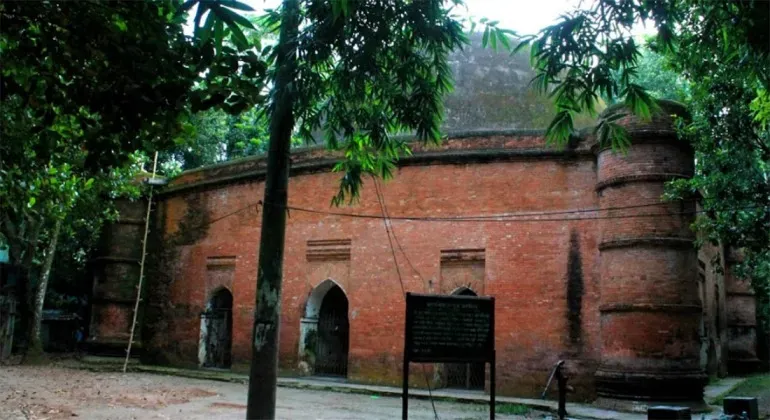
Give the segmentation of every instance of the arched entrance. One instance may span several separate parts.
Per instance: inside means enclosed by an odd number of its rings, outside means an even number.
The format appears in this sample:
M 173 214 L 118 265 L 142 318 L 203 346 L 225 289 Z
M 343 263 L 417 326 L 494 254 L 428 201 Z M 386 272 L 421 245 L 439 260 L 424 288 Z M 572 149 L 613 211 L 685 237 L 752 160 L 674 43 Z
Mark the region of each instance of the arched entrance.
M 485 386 L 485 363 L 445 363 L 444 370 L 447 388 L 455 388 L 475 390 L 484 390 Z M 470 296 L 478 296 L 474 291 L 466 287 L 462 287 L 454 291 L 451 295 Z
M 326 280 L 317 286 L 311 294 L 306 305 L 305 316 L 302 320 L 300 347 L 300 358 L 308 363 L 311 369 L 310 373 L 327 376 L 347 376 L 347 370 L 349 346 L 349 326 L 348 313 L 349 307 L 347 298 L 341 287 L 331 280 Z
M 316 344 L 316 356 L 315 373 L 323 375 L 346 376 L 349 342 L 348 301 L 340 286 L 335 286 L 329 290 L 324 298 L 320 309 L 318 321 L 318 338 Z
M 226 288 L 222 287 L 214 292 L 209 299 L 205 311 L 201 315 L 201 336 L 199 346 L 199 363 L 204 367 L 230 369 L 231 363 L 232 331 L 232 313 L 233 297 L 231 292 Z

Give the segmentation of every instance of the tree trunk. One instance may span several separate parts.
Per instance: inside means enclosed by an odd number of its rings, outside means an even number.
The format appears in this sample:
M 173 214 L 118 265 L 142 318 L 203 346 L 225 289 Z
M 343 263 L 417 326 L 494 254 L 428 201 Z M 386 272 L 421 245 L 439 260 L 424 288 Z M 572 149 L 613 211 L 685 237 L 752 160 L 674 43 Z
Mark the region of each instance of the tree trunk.
M 29 356 L 33 362 L 43 354 L 41 337 L 42 325 L 42 314 L 51 270 L 53 263 L 58 241 L 59 234 L 61 229 L 62 220 L 58 218 L 53 230 L 51 240 L 46 251 L 44 263 L 37 288 L 35 292 L 33 312 L 33 321 L 29 341 L 29 345 L 25 358 L 25 362 Z
M 276 62 L 277 70 L 273 98 L 273 108 L 270 126 L 270 138 L 260 240 L 257 285 L 257 292 L 247 410 L 247 419 L 274 419 L 275 413 L 281 291 L 286 222 L 286 207 L 288 198 L 289 160 L 290 145 L 294 122 L 293 114 L 296 67 L 297 36 L 299 23 L 299 6 L 297 0 L 284 0 Z

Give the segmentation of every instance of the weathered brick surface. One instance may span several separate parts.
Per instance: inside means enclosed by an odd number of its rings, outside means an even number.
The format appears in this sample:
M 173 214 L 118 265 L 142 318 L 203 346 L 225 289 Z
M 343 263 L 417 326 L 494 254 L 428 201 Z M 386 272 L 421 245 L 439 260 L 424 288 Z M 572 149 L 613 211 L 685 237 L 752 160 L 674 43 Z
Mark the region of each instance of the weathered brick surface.
M 104 261 L 99 268 L 99 274 L 95 282 L 92 296 L 97 299 L 123 301 L 132 301 L 136 296 L 136 286 L 138 281 L 140 268 L 138 263 L 133 261 Z
M 602 305 L 639 305 L 646 304 L 669 305 L 701 305 L 692 268 L 695 264 L 695 253 L 658 246 L 638 246 L 634 247 L 613 248 L 602 251 L 600 276 L 602 285 L 601 295 Z
M 393 221 L 393 228 L 416 273 L 396 250 L 405 290 L 414 292 L 449 293 L 461 284 L 481 295 L 497 296 L 498 385 L 502 393 L 536 396 L 542 390 L 550 368 L 558 359 L 568 359 L 580 399 L 593 397 L 592 375 L 598 360 L 597 224 L 594 220 L 570 222 L 449 222 Z M 342 287 L 349 301 L 350 339 L 348 378 L 362 382 L 399 383 L 403 343 L 404 299 L 382 220 L 311 214 L 293 210 L 289 212 L 284 269 L 280 360 L 283 369 L 297 370 L 300 321 L 312 288 L 329 277 Z M 597 207 L 595 158 L 585 153 L 562 158 L 515 157 L 500 161 L 409 165 L 401 168 L 393 181 L 383 182 L 383 192 L 391 216 L 435 217 L 522 212 L 538 212 Z M 198 313 L 209 299 L 205 291 L 217 287 L 205 278 L 207 258 L 236 256 L 232 290 L 234 296 L 233 325 L 233 362 L 248 362 L 254 306 L 260 214 L 253 207 L 261 198 L 264 184 L 258 179 L 194 192 L 179 192 L 162 199 L 166 237 L 176 235 L 191 213 L 206 213 L 202 219 L 213 220 L 251 204 L 249 209 L 208 226 L 200 240 L 177 247 L 169 287 L 170 307 L 191 309 L 167 314 L 167 349 L 177 358 L 195 361 L 199 336 Z M 337 188 L 339 175 L 323 172 L 294 175 L 290 182 L 290 206 L 349 213 L 381 214 L 372 183 L 367 180 L 359 203 L 351 207 L 329 208 L 329 203 Z M 582 295 L 580 336 L 571 341 L 568 334 L 567 271 L 571 232 L 577 234 L 581 267 Z M 486 138 L 449 139 L 441 152 L 500 149 L 544 150 L 542 137 L 493 136 Z M 308 240 L 351 239 L 350 261 L 308 261 Z M 442 261 L 442 251 L 482 250 L 482 261 Z M 175 180 L 174 185 L 187 183 L 194 178 Z M 417 375 L 415 384 L 425 383 L 421 375 Z M 302 162 L 301 156 L 294 160 L 295 165 Z
M 90 335 L 91 340 L 101 342 L 109 343 L 127 341 L 129 335 L 132 318 L 132 306 L 124 304 L 95 303 L 92 307 Z
M 689 227 L 693 220 L 694 203 L 673 203 L 663 206 L 633 208 L 613 211 L 617 214 L 634 217 L 601 220 L 600 266 L 601 320 L 601 363 L 597 372 L 598 395 L 616 398 L 638 398 L 656 400 L 680 400 L 701 399 L 706 377 L 700 365 L 700 327 L 702 308 L 698 293 L 696 252 L 693 246 L 694 236 Z M 598 156 L 598 190 L 602 207 L 639 206 L 658 201 L 663 193 L 663 183 L 673 178 L 691 176 L 694 164 L 692 151 L 681 146 L 666 125 L 665 118 L 655 119 L 648 127 L 634 117 L 627 117 L 619 121 L 632 133 L 632 145 L 626 154 L 607 149 L 601 150 Z
M 603 188 L 601 192 L 601 207 L 608 210 L 605 214 L 611 218 L 599 221 L 602 241 L 620 240 L 641 237 L 667 237 L 692 238 L 693 233 L 690 227 L 691 217 L 682 217 L 682 213 L 692 214 L 694 207 L 693 202 L 660 202 L 660 198 L 664 192 L 664 186 L 662 181 L 639 181 Z
M 621 152 L 616 153 L 606 150 L 599 154 L 598 161 L 598 182 L 606 182 L 618 176 L 641 176 L 653 174 L 678 174 L 690 176 L 693 170 L 692 165 L 683 167 L 682 163 L 692 158 L 692 152 L 678 147 L 673 147 L 669 144 L 652 142 L 648 143 L 636 144 L 625 153 Z
M 357 381 L 396 384 L 400 381 L 405 308 L 402 290 L 424 293 L 450 293 L 461 286 L 496 299 L 496 335 L 498 391 L 505 395 L 538 396 L 554 363 L 563 358 L 578 400 L 595 397 L 598 379 L 604 378 L 606 390 L 617 386 L 616 378 L 644 371 L 663 378 L 668 367 L 694 381 L 681 383 L 696 395 L 700 370 L 698 333 L 700 310 L 690 219 L 679 214 L 691 208 L 674 202 L 656 207 L 549 216 L 558 220 L 491 220 L 475 222 L 392 220 L 392 226 L 404 251 L 395 250 L 402 278 L 398 276 L 382 220 L 290 211 L 287 225 L 280 335 L 280 362 L 282 370 L 300 370 L 300 327 L 312 289 L 330 278 L 344 290 L 349 303 L 350 340 L 347 378 Z M 403 160 L 394 180 L 383 183 L 383 193 L 391 216 L 435 217 L 509 213 L 540 213 L 646 204 L 660 199 L 664 180 L 693 173 L 690 151 L 652 135 L 665 133 L 670 120 L 658 118 L 646 126 L 625 118 L 632 134 L 644 137 L 623 156 L 597 149 L 598 160 L 585 140 L 563 150 L 547 148 L 541 135 L 508 133 L 467 134 L 446 140 L 440 148 L 416 145 L 414 156 Z M 149 272 L 147 347 L 160 361 L 195 364 L 197 357 L 201 314 L 213 290 L 225 286 L 233 292 L 233 363 L 249 363 L 261 215 L 257 204 L 263 195 L 265 159 L 255 158 L 188 172 L 177 178 L 159 198 L 155 227 L 160 231 L 158 265 Z M 359 202 L 351 207 L 329 208 L 330 199 L 337 191 L 339 175 L 327 172 L 335 158 L 323 150 L 313 149 L 293 154 L 289 196 L 290 206 L 336 212 L 378 215 L 382 213 L 371 182 L 367 179 Z M 415 385 L 425 384 L 420 368 L 411 379 Z M 426 366 L 427 374 L 434 379 L 441 368 Z M 212 269 L 212 262 L 227 260 L 226 268 Z M 609 215 L 624 217 L 601 220 L 592 217 Z M 594 376 L 601 363 L 606 376 Z M 625 217 L 650 212 L 655 217 Z
M 118 200 L 115 204 L 119 214 L 119 220 L 106 229 L 101 239 L 100 254 L 92 263 L 94 276 L 92 294 L 93 301 L 89 340 L 90 344 L 102 344 L 119 348 L 123 343 L 127 343 L 133 317 L 133 309 L 139 277 L 139 263 L 142 251 L 142 238 L 144 231 L 144 220 L 146 213 L 146 203 L 142 200 L 135 201 Z

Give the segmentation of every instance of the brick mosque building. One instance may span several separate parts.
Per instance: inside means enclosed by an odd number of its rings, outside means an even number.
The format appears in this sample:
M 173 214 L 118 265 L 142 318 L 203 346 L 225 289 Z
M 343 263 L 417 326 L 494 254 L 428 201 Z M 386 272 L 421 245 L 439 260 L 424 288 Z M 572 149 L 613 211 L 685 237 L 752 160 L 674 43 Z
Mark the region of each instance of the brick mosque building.
M 538 396 L 555 361 L 565 359 L 575 399 L 613 398 L 658 401 L 700 401 L 707 376 L 757 368 L 762 362 L 751 287 L 730 272 L 737 255 L 711 246 L 695 251 L 692 225 L 696 202 L 661 202 L 665 181 L 693 175 L 693 151 L 676 138 L 669 115 L 678 109 L 667 103 L 666 112 L 645 123 L 629 116 L 619 120 L 629 131 L 633 143 L 625 154 L 600 147 L 588 133 L 562 149 L 547 146 L 541 132 L 500 130 L 454 133 L 438 147 L 415 146 L 413 156 L 402 158 L 395 178 L 380 185 L 396 242 L 392 250 L 373 183 L 367 180 L 358 204 L 336 208 L 329 206 L 341 175 L 329 172 L 337 157 L 322 149 L 299 150 L 292 157 L 280 332 L 280 367 L 286 374 L 338 376 L 357 383 L 398 384 L 400 380 L 405 304 L 403 291 L 442 294 L 470 294 L 496 297 L 497 393 L 503 395 Z M 260 201 L 264 190 L 265 159 L 255 157 L 185 172 L 159 191 L 151 229 L 150 256 L 138 347 L 146 360 L 177 365 L 243 369 L 250 360 L 260 226 Z M 125 345 L 130 328 L 145 203 L 122 203 L 120 220 L 109 229 L 94 285 L 90 341 L 94 348 Z M 482 365 L 429 365 L 431 386 L 488 389 L 490 378 Z M 713 258 L 722 258 L 724 275 L 711 270 Z M 414 378 L 415 386 L 424 385 L 424 378 Z

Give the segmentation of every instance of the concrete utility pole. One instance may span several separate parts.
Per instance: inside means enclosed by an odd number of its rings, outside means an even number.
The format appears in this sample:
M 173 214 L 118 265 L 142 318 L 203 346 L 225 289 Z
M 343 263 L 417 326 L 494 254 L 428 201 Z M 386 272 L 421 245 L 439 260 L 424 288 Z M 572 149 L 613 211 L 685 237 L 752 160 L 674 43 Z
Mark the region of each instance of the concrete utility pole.
M 281 291 L 286 221 L 286 211 L 290 161 L 289 157 L 291 137 L 294 126 L 294 115 L 297 39 L 299 20 L 299 0 L 283 0 L 280 34 L 277 48 L 275 85 L 272 95 L 272 110 L 270 126 L 270 135 L 259 253 L 257 280 L 257 291 L 247 409 L 247 419 L 274 419 L 275 414 Z

